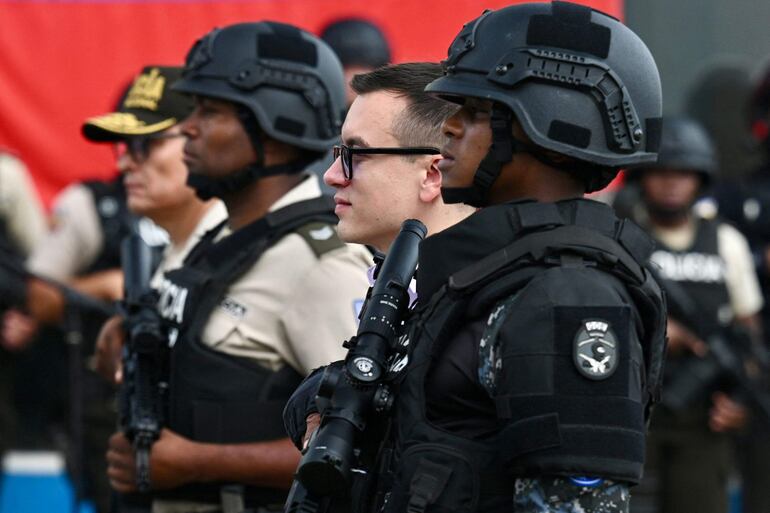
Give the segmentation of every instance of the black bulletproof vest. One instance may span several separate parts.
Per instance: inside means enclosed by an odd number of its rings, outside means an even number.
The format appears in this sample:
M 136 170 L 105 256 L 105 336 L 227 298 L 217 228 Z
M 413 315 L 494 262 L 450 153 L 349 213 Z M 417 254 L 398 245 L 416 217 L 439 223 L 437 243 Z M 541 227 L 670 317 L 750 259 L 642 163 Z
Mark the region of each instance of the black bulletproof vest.
M 123 239 L 132 232 L 136 217 L 128 210 L 122 177 L 109 182 L 99 181 L 87 181 L 82 184 L 91 192 L 103 235 L 103 245 L 101 251 L 97 257 L 82 274 L 87 274 L 108 269 L 112 269 L 121 267 L 120 256 L 120 246 Z
M 678 319 L 686 325 L 697 322 L 698 335 L 705 338 L 711 335 L 724 334 L 724 328 L 733 322 L 733 314 L 725 279 L 726 265 L 719 253 L 717 236 L 719 221 L 698 219 L 696 235 L 690 247 L 681 251 L 671 249 L 660 241 L 656 250 L 651 257 L 653 264 L 659 266 L 659 273 L 661 278 L 675 282 L 681 291 L 689 300 L 697 318 Z M 662 407 L 653 420 L 653 430 L 674 429 L 708 432 L 708 412 L 711 407 L 710 393 L 706 390 L 686 408 L 674 412 Z M 676 395 L 681 387 L 681 377 L 683 372 L 687 375 L 693 371 L 684 371 L 698 358 L 685 352 L 671 356 L 667 359 L 663 391 L 665 398 L 676 400 Z
M 661 277 L 678 283 L 697 308 L 698 318 L 702 331 L 705 335 L 716 333 L 722 328 L 732 322 L 732 313 L 728 291 L 725 280 L 726 265 L 719 253 L 717 236 L 719 221 L 699 219 L 693 244 L 684 250 L 675 250 L 667 246 L 661 241 L 656 241 L 658 247 L 651 256 L 651 261 L 658 266 Z
M 651 240 L 633 222 L 617 220 L 609 207 L 591 201 L 577 200 L 551 204 L 523 202 L 484 209 L 485 219 L 474 226 L 485 226 L 502 241 L 490 254 L 479 259 L 460 257 L 465 262 L 441 263 L 447 270 L 448 279 L 419 288 L 422 277 L 418 270 L 418 291 L 422 303 L 408 324 L 405 338 L 401 342 L 408 350 L 409 360 L 405 370 L 392 376 L 396 397 L 390 434 L 379 457 L 374 512 L 384 503 L 385 512 L 510 512 L 515 478 L 548 475 L 594 475 L 633 482 L 640 479 L 644 453 L 645 421 L 660 392 L 665 326 L 665 305 L 660 289 L 640 262 L 645 262 L 652 248 Z M 597 270 L 598 278 L 612 280 L 625 289 L 636 308 L 633 317 L 640 340 L 641 380 L 623 407 L 612 406 L 613 416 L 600 414 L 596 406 L 618 398 L 598 395 L 582 398 L 576 396 L 566 405 L 554 391 L 551 396 L 523 393 L 514 397 L 496 397 L 500 431 L 484 440 L 472 440 L 434 427 L 426 416 L 425 381 L 432 360 L 440 354 L 442 342 L 456 335 L 462 325 L 487 317 L 496 303 L 523 290 L 536 275 L 563 265 L 582 265 Z M 433 287 L 438 289 L 427 302 L 424 294 Z M 455 255 L 433 248 L 432 264 L 436 253 Z
M 172 326 L 168 415 L 168 427 L 193 440 L 212 443 L 241 443 L 278 439 L 286 436 L 281 417 L 286 401 L 303 378 L 288 365 L 275 373 L 249 360 L 214 350 L 202 343 L 201 336 L 212 312 L 222 301 L 226 290 L 257 262 L 262 254 L 286 235 L 312 223 L 334 224 L 333 203 L 330 198 L 323 197 L 293 204 L 273 212 L 215 243 L 216 235 L 224 228 L 224 223 L 207 233 L 186 258 L 183 267 L 166 273 L 160 292 L 159 309 L 162 315 Z M 212 503 L 218 503 L 222 483 L 187 486 L 161 496 Z M 250 505 L 280 504 L 285 498 L 285 493 L 263 488 L 246 487 L 246 498 Z

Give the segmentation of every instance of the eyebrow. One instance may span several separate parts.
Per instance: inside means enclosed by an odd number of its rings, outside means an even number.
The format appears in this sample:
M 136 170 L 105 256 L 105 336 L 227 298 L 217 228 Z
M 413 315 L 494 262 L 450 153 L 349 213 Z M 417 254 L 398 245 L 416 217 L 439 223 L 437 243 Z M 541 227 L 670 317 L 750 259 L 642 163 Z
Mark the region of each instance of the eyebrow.
M 348 146 L 353 147 L 370 147 L 369 143 L 362 138 L 357 136 L 355 136 L 344 139 L 344 143 Z

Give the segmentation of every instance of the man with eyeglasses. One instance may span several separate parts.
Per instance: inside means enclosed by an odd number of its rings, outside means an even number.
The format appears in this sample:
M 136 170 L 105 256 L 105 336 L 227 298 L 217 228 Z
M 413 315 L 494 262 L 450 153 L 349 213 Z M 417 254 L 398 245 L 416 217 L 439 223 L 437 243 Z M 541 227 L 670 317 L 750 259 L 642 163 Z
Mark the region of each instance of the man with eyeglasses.
M 334 147 L 335 160 L 324 176 L 324 181 L 335 190 L 335 212 L 339 218 L 338 232 L 343 240 L 369 245 L 386 254 L 404 219 L 419 218 L 431 233 L 438 232 L 469 215 L 474 209 L 464 205 L 445 205 L 440 196 L 441 178 L 438 165 L 442 158 L 439 148 L 446 141 L 440 127 L 444 119 L 454 111 L 456 107 L 424 94 L 424 87 L 441 74 L 440 65 L 432 63 L 407 63 L 385 67 L 365 74 L 355 75 L 350 85 L 357 95 L 349 110 L 341 131 L 342 144 Z
M 331 49 L 316 37 L 293 26 L 270 22 L 238 24 L 214 30 L 199 40 L 189 52 L 182 79 L 174 85 L 174 90 L 194 97 L 195 109 L 181 125 L 188 182 L 202 199 L 221 198 L 227 209 L 230 219 L 209 232 L 189 254 L 181 268 L 166 272 L 159 287 L 161 314 L 169 324 L 171 348 L 167 424 L 150 455 L 150 477 L 154 512 L 280 510 L 299 456 L 284 433 L 280 413 L 292 390 L 310 370 L 344 355 L 341 343 L 355 333 L 357 308 L 364 298 L 370 255 L 365 247 L 341 243 L 334 228 L 333 202 L 320 196 L 318 180 L 304 172 L 306 166 L 330 148 L 339 129 L 344 100 L 342 69 Z M 125 436 L 112 436 L 108 456 L 110 481 L 115 489 L 125 493 L 136 489 L 135 456 Z
M 426 226 L 429 235 L 437 233 L 469 216 L 476 209 L 462 204 L 450 205 L 443 202 L 441 195 L 441 175 L 438 165 L 442 158 L 439 148 L 447 142 L 442 130 L 443 121 L 456 111 L 457 107 L 423 92 L 426 86 L 442 75 L 441 65 L 436 63 L 416 62 L 386 66 L 352 78 L 351 86 L 356 95 L 345 119 L 341 133 L 342 144 L 334 147 L 334 161 L 324 175 L 325 183 L 335 189 L 335 212 L 339 218 L 338 232 L 343 240 L 366 244 L 386 254 L 405 219 L 420 219 Z M 322 376 L 322 372 L 315 372 L 293 396 L 284 413 L 286 429 L 297 447 L 301 447 L 318 425 L 320 419 L 314 399 Z

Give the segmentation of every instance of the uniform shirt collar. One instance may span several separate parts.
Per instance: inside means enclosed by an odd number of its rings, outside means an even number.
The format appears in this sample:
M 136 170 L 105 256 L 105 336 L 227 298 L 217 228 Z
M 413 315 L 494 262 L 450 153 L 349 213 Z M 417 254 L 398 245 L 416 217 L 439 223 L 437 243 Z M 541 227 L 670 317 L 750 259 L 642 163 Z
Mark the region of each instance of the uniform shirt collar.
M 306 173 L 302 181 L 270 206 L 269 211 L 272 212 L 297 202 L 303 201 L 316 198 L 322 195 L 318 177 L 312 174 Z
M 277 200 L 269 207 L 268 212 L 272 212 L 298 202 L 316 198 L 322 195 L 321 189 L 318 179 L 315 175 L 308 173 L 304 173 L 302 181 Z M 234 233 L 226 223 L 221 229 L 215 238 L 216 242 Z

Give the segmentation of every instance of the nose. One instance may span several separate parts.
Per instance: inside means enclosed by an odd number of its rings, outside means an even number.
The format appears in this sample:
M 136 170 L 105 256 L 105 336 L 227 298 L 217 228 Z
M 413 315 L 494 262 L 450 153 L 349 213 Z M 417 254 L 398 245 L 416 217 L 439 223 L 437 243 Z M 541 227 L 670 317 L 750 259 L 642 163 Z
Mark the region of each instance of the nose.
M 462 108 L 444 120 L 443 127 L 444 136 L 445 135 L 450 138 L 461 138 L 464 132 L 464 121 L 462 115 Z
M 325 172 L 323 176 L 324 181 L 329 187 L 340 188 L 346 186 L 351 182 L 345 178 L 342 168 L 341 157 L 338 157 Z
M 180 131 L 185 137 L 189 139 L 197 136 L 199 132 L 197 120 L 198 120 L 198 112 L 200 108 L 196 107 L 190 115 L 185 118 L 180 124 Z
M 120 173 L 125 174 L 131 173 L 136 170 L 137 164 L 131 156 L 129 152 L 124 150 L 118 154 L 116 160 L 116 164 L 118 169 Z

